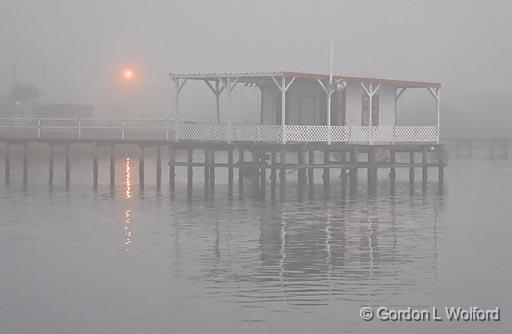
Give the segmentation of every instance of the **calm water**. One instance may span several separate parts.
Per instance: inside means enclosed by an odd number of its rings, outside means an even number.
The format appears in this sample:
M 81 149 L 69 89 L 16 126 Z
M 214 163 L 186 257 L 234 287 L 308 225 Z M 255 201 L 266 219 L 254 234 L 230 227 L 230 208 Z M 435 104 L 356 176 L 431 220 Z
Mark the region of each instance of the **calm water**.
M 137 162 L 126 155 L 119 160 L 117 171 L 118 187 L 113 195 L 106 186 L 94 194 L 90 185 L 90 160 L 73 170 L 71 191 L 64 191 L 61 174 L 56 174 L 56 188 L 50 193 L 46 184 L 46 165 L 31 166 L 31 184 L 25 191 L 17 184 L 18 170 L 14 169 L 10 188 L 0 185 L 0 333 L 353 333 L 506 332 L 510 330 L 512 233 L 512 161 L 452 160 L 446 171 L 446 195 L 409 196 L 406 183 L 400 184 L 398 197 L 388 198 L 386 184 L 382 184 L 378 199 L 369 199 L 362 195 L 357 201 L 313 200 L 296 203 L 292 188 L 286 203 L 226 200 L 225 185 L 218 185 L 215 201 L 203 201 L 201 185 L 198 181 L 195 200 L 186 202 L 182 183 L 175 202 L 170 200 L 166 186 L 159 195 L 150 184 L 142 194 L 138 189 Z M 365 322 L 359 318 L 359 308 L 364 305 L 398 307 L 466 306 L 501 307 L 503 320 L 498 323 L 387 323 L 379 321 Z M 334 184 L 331 197 L 336 197 L 339 188 Z M 152 167 L 149 162 L 145 168 L 150 176 Z M 105 184 L 107 170 L 103 167 L 102 177 Z

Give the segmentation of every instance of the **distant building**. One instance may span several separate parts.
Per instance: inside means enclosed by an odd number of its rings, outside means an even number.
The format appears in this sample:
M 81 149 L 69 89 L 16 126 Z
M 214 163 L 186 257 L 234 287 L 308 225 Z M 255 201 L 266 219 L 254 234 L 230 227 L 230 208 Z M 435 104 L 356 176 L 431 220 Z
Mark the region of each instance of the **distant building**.
M 46 104 L 39 104 L 34 106 L 32 114 L 33 118 L 61 118 L 65 119 L 74 118 L 94 118 L 94 108 L 92 105 L 70 104 L 58 104 L 48 103 Z

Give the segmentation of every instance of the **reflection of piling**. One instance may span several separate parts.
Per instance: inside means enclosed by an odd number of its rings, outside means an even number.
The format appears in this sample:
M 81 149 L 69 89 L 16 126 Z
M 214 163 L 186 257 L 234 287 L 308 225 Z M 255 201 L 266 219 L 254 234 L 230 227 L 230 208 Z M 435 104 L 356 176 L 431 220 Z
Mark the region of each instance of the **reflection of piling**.
M 215 163 L 215 149 L 211 149 L 209 153 L 210 155 L 210 161 L 209 165 L 210 169 L 209 177 L 210 183 L 209 188 L 210 194 L 210 198 L 213 199 L 215 194 Z
M 310 148 L 308 152 L 309 152 L 308 161 L 309 166 L 308 171 L 308 198 L 311 199 L 313 198 L 314 194 L 313 188 L 314 186 L 314 150 Z
M 301 146 L 298 150 L 297 155 L 297 168 L 298 184 L 298 188 L 297 197 L 299 201 L 303 201 L 304 199 L 304 194 L 306 179 L 306 175 L 304 166 L 305 162 L 304 160 L 305 158 L 305 147 L 306 146 L 302 145 Z
M 210 159 L 209 150 L 205 149 L 204 152 L 204 199 L 208 199 L 210 195 L 209 190 L 209 181 L 210 183 L 209 176 L 210 171 L 209 162 Z
M 323 195 L 324 199 L 325 200 L 329 199 L 330 193 L 330 168 L 324 168 L 323 170 L 323 174 L 322 178 L 323 178 L 324 191 Z M 329 157 L 330 153 L 327 149 L 324 152 L 324 165 L 329 165 L 330 161 Z
M 345 199 L 346 195 L 347 187 L 347 177 L 345 165 L 346 165 L 346 150 L 345 152 L 344 150 L 340 152 L 340 162 L 343 167 L 342 167 L 340 172 L 341 192 L 341 199 Z

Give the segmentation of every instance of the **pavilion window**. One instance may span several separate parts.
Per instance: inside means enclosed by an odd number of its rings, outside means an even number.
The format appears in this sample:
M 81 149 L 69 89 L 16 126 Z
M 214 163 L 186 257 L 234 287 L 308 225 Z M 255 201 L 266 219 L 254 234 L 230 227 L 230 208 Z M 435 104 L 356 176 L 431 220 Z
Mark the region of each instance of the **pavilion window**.
M 362 125 L 364 126 L 368 126 L 370 125 L 369 121 L 370 117 L 369 112 L 369 98 L 366 94 L 362 94 Z M 372 97 L 372 125 L 374 126 L 378 126 L 379 124 L 379 96 L 380 95 L 376 94 Z

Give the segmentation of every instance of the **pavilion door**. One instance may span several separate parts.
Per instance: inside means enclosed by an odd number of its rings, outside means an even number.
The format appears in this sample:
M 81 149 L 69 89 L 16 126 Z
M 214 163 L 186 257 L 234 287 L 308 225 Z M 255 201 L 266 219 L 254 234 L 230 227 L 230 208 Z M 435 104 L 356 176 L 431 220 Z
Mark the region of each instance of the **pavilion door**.
M 367 127 L 370 123 L 369 122 L 370 117 L 369 114 L 369 97 L 365 94 L 363 94 L 362 99 L 362 125 Z M 379 94 L 374 94 L 372 100 L 372 125 L 375 126 L 379 125 Z

